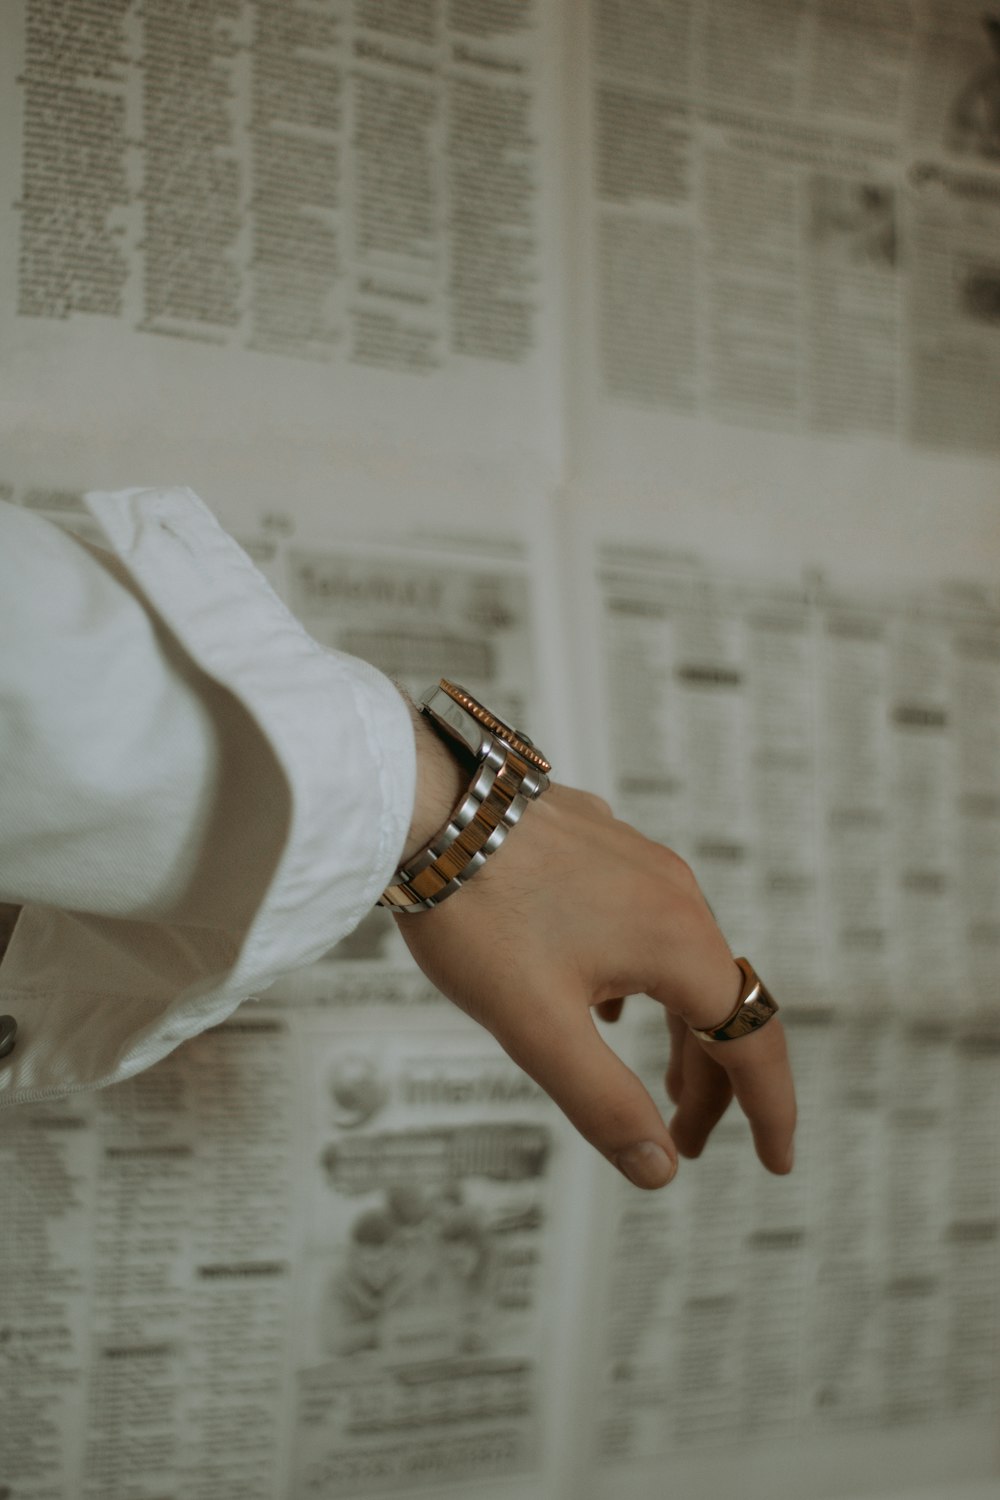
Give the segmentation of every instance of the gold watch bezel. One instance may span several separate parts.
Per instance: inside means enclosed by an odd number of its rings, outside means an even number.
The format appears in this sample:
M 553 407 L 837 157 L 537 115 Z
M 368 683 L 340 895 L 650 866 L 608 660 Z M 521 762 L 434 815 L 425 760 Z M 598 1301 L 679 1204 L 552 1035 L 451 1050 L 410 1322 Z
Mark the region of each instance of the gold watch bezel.
M 536 748 L 530 738 L 521 731 L 508 724 L 487 708 L 461 686 L 442 678 L 434 691 L 441 690 L 460 708 L 491 734 L 495 735 L 506 743 L 532 766 L 547 775 L 552 769 L 551 763 Z

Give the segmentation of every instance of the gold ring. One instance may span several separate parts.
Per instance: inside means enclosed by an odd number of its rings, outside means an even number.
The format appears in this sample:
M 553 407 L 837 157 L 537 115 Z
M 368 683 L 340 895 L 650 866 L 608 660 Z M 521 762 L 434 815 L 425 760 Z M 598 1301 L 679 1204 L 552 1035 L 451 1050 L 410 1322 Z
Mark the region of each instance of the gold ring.
M 740 996 L 732 1013 L 718 1026 L 706 1029 L 690 1028 L 699 1039 L 708 1042 L 730 1041 L 745 1036 L 766 1024 L 778 1011 L 778 1005 L 765 987 L 748 960 L 742 957 L 735 960 L 743 975 Z

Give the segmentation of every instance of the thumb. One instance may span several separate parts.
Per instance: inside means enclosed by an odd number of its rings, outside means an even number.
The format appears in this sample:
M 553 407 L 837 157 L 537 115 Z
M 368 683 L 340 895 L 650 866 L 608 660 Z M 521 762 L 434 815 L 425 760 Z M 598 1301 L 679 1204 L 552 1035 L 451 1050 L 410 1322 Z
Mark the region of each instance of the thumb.
M 599 1034 L 589 1009 L 570 997 L 538 1003 L 532 1009 L 525 1003 L 505 1025 L 490 1027 L 509 1056 L 545 1090 L 584 1138 L 613 1163 L 635 1186 L 650 1189 L 662 1187 L 674 1177 L 677 1167 L 677 1151 L 655 1102 L 637 1076 L 625 1065 Z

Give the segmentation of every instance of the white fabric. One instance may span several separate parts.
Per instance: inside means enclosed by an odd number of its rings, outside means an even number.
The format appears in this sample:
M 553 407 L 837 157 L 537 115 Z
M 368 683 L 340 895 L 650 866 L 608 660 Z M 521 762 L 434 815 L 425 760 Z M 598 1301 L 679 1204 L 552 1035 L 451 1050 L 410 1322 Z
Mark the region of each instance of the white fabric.
M 0 1010 L 18 1021 L 17 1047 L 0 1065 L 0 1105 L 106 1084 L 136 1073 L 270 984 L 282 972 L 313 960 L 354 927 L 372 906 L 396 866 L 408 830 L 415 785 L 415 751 L 408 709 L 394 685 L 368 664 L 319 646 L 293 618 L 258 571 L 191 490 L 167 489 L 88 495 L 87 502 L 115 554 L 89 547 L 28 512 L 0 503 L 0 901 L 25 905 L 0 973 Z

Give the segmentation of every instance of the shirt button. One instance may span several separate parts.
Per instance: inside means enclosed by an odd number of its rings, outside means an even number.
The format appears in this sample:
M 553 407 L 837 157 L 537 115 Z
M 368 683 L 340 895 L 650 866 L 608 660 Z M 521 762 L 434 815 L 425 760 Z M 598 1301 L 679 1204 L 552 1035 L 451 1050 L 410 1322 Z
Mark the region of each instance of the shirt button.
M 6 1057 L 14 1048 L 16 1039 L 17 1025 L 15 1018 L 9 1015 L 0 1015 L 0 1059 Z

